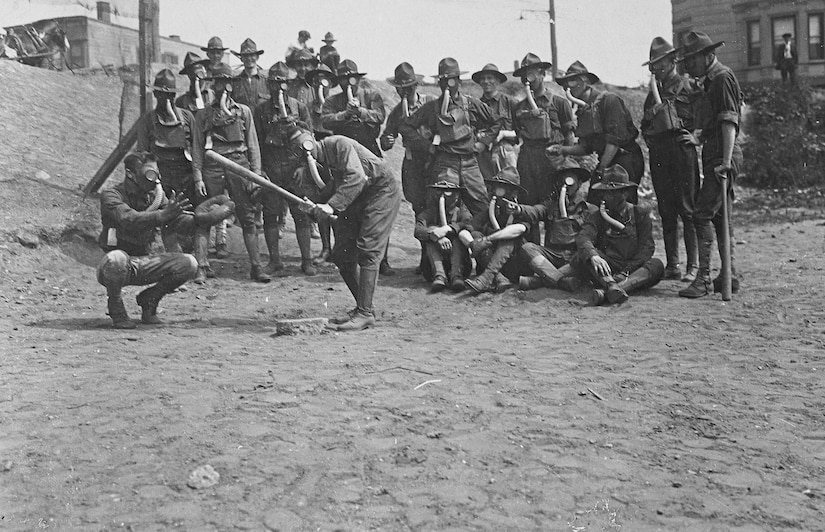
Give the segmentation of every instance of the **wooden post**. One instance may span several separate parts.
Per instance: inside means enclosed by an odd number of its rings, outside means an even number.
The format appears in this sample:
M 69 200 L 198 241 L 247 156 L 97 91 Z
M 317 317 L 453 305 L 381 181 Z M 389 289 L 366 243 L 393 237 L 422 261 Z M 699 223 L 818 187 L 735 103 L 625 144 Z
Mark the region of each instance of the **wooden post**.
M 551 55 L 551 60 L 552 64 L 551 73 L 552 79 L 555 80 L 558 67 L 557 62 L 556 24 L 556 20 L 554 0 L 549 0 L 549 15 Z
M 97 192 L 109 176 L 120 163 L 122 159 L 126 156 L 135 144 L 137 140 L 140 120 L 138 119 L 129 130 L 121 139 L 118 144 L 84 188 L 84 197 Z
M 140 0 L 139 7 L 139 31 L 138 58 L 140 77 L 140 111 L 141 115 L 151 110 L 151 99 L 147 98 L 146 87 L 151 81 L 151 64 L 157 61 L 160 54 L 159 41 L 159 0 Z

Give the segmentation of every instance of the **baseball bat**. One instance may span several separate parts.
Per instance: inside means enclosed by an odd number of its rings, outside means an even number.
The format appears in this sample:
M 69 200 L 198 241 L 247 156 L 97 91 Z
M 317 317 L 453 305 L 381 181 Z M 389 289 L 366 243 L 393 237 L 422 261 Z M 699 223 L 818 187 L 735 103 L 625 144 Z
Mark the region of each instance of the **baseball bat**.
M 722 203 L 721 210 L 722 224 L 720 253 L 721 265 L 721 291 L 723 301 L 730 301 L 732 297 L 732 274 L 730 244 L 729 211 L 727 185 L 728 187 L 728 173 L 726 172 L 721 175 Z
M 275 192 L 282 197 L 297 204 L 302 205 L 310 209 L 314 208 L 316 204 L 307 199 L 298 197 L 298 196 L 260 176 L 236 163 L 211 150 L 205 151 L 205 157 L 220 165 L 227 170 L 238 176 Z M 337 221 L 337 216 L 330 214 L 329 219 L 333 221 Z

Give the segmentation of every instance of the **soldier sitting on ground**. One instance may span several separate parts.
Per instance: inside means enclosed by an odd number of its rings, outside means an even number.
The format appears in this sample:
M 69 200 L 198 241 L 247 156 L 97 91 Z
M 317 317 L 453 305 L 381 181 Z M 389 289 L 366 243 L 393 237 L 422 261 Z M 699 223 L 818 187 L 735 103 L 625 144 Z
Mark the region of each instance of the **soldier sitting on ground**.
M 472 266 L 467 248 L 459 240 L 458 235 L 463 230 L 472 230 L 473 216 L 460 199 L 461 186 L 446 181 L 442 181 L 428 186 L 439 193 L 437 203 L 431 203 L 423 210 L 417 214 L 414 235 L 421 243 L 427 259 L 422 270 L 425 279 L 432 282 L 431 288 L 433 292 L 441 292 L 448 284 L 455 293 L 465 289 L 464 281 Z M 445 273 L 449 270 L 449 279 Z
M 590 214 L 595 212 L 597 208 L 585 202 L 586 188 L 582 184 L 590 179 L 590 173 L 568 158 L 563 165 L 567 167 L 558 170 L 555 180 L 562 185 L 557 190 L 551 191 L 550 197 L 542 203 L 534 206 L 518 205 L 516 220 L 527 222 L 534 226 L 543 220 L 545 228 L 544 246 L 530 242 L 524 242 L 518 256 L 520 269 L 530 273 L 519 278 L 519 289 L 528 290 L 543 287 L 559 288 L 571 292 L 577 291 L 581 286 L 581 282 L 574 274 L 574 270 L 569 264 L 577 254 L 576 237 Z
M 473 220 L 473 230 L 472 234 L 467 230 L 462 230 L 459 235 L 463 243 L 469 247 L 477 262 L 477 277 L 465 280 L 465 285 L 476 293 L 491 291 L 502 292 L 514 286 L 502 271 L 521 246 L 522 236 L 532 227 L 525 221 L 514 222 L 514 215 L 518 207 L 518 194 L 526 192 L 520 185 L 520 178 L 516 169 L 509 165 L 487 181 L 491 199 L 487 209 L 476 214 Z
M 627 200 L 628 194 L 636 189 L 637 185 L 631 182 L 627 172 L 621 165 L 614 165 L 605 171 L 602 181 L 591 186 L 591 197 L 596 197 L 600 204 L 599 213 L 589 216 L 576 238 L 578 253 L 572 264 L 575 270 L 595 283 L 596 287 L 592 294 L 591 301 L 594 305 L 601 305 L 606 301 L 610 303 L 622 303 L 628 299 L 628 292 L 654 286 L 660 281 L 664 273 L 664 264 L 658 259 L 652 258 L 655 250 L 655 245 L 652 234 L 652 225 L 649 208 L 631 205 Z

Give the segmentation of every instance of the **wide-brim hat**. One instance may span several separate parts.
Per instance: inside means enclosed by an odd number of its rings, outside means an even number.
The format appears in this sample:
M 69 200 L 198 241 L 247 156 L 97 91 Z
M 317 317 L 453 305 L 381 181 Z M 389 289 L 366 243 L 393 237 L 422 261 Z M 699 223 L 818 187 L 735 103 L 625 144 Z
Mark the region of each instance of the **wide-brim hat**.
M 210 38 L 206 47 L 201 47 L 200 49 L 207 52 L 212 51 L 225 51 L 229 48 L 223 46 L 221 38 L 216 36 Z
M 700 32 L 694 32 L 692 31 L 685 37 L 683 46 L 678 50 L 681 54 L 680 62 L 688 58 L 699 54 L 714 50 L 719 47 L 724 45 L 725 41 L 721 41 L 714 43 L 707 34 Z
M 786 38 L 790 38 L 792 37 L 792 33 L 785 33 L 781 35 L 783 36 L 781 37 L 785 38 L 788 37 Z
M 155 77 L 153 85 L 146 85 L 154 91 L 172 94 L 177 94 L 176 85 L 176 79 L 174 73 L 168 69 L 162 69 Z
M 520 184 L 520 176 L 516 168 L 512 166 L 507 166 L 490 178 L 484 180 L 488 183 L 501 184 L 515 188 L 516 188 L 525 193 L 528 192 Z
M 444 181 L 440 181 L 433 184 L 427 185 L 427 187 L 433 189 L 437 190 L 450 191 L 458 191 L 465 190 L 465 187 L 459 185 L 445 180 Z
M 309 62 L 313 64 L 317 64 L 317 59 L 312 53 L 305 49 L 300 49 L 292 52 L 286 59 L 286 65 L 293 65 L 300 62 L 305 61 Z
M 672 55 L 676 55 L 677 51 L 668 41 L 661 37 L 655 37 L 651 43 L 648 61 L 642 64 L 642 66 L 646 66 Z
M 194 66 L 201 65 L 205 67 L 210 64 L 210 59 L 202 59 L 198 54 L 191 52 L 187 52 L 184 61 L 184 65 L 183 69 L 179 71 L 179 75 L 188 75 L 190 71 Z
M 231 80 L 235 78 L 235 76 L 230 66 L 222 63 L 212 68 L 210 74 L 206 79 L 209 80 L 218 80 L 225 79 Z
M 362 77 L 366 75 L 366 73 L 360 72 L 359 73 L 357 65 L 353 60 L 345 59 L 338 65 L 336 73 L 336 80 L 353 76 Z
M 255 42 L 250 38 L 246 38 L 242 43 L 239 52 L 231 51 L 232 54 L 239 57 L 247 55 L 260 55 L 264 53 L 264 50 L 259 50 Z
M 466 71 L 461 71 L 457 60 L 451 57 L 447 57 L 438 62 L 438 74 L 433 76 L 434 78 L 441 79 L 457 78 L 468 72 Z
M 331 81 L 335 81 L 336 77 L 332 70 L 328 66 L 324 64 L 319 64 L 315 69 L 308 72 L 305 77 L 306 82 L 310 84 L 315 84 L 315 78 L 322 75 L 326 75 Z
M 591 185 L 591 190 L 604 191 L 612 191 L 629 189 L 639 187 L 636 183 L 630 181 L 629 175 L 625 168 L 618 163 L 606 169 L 601 181 Z
M 472 74 L 471 77 L 474 82 L 479 83 L 480 77 L 484 74 L 490 74 L 494 75 L 497 79 L 499 83 L 503 83 L 507 81 L 507 76 L 501 72 L 495 64 L 490 63 L 486 65 L 480 70 Z
M 408 87 L 420 83 L 425 76 L 416 74 L 412 65 L 406 62 L 403 62 L 395 68 L 394 77 L 386 79 L 388 83 L 396 87 Z
M 587 77 L 591 84 L 594 84 L 600 82 L 600 78 L 588 70 L 587 67 L 577 60 L 568 68 L 564 76 L 558 77 L 557 76 L 556 81 L 558 84 L 562 84 L 576 77 L 583 76 Z
M 333 33 L 331 32 L 327 32 L 322 40 L 323 42 L 327 43 L 331 43 L 336 41 L 336 40 Z
M 520 67 L 513 72 L 514 77 L 520 77 L 530 69 L 540 69 L 547 70 L 552 69 L 552 63 L 543 61 L 536 55 L 532 53 L 529 53 L 521 60 Z
M 289 67 L 282 61 L 278 61 L 269 68 L 268 74 L 267 81 L 288 81 L 290 73 Z

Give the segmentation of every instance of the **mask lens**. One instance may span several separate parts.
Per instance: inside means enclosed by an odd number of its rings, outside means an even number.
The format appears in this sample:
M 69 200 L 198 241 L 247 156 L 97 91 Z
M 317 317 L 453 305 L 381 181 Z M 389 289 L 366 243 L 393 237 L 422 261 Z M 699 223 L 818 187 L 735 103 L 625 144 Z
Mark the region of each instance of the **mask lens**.
M 287 89 L 287 83 L 283 83 L 283 82 L 279 84 L 281 91 L 286 91 Z
M 357 85 L 358 81 L 359 80 L 355 77 L 349 77 L 348 80 L 349 85 L 353 86 Z
M 457 81 L 455 78 L 451 78 L 447 80 L 447 83 L 448 87 L 456 87 L 457 85 Z
M 313 151 L 314 145 L 313 141 L 309 139 L 304 139 L 306 140 L 302 141 L 301 146 L 302 147 L 304 151 L 309 152 Z
M 539 80 L 539 74 L 536 72 L 531 72 L 526 75 L 527 82 L 534 83 Z
M 328 87 L 330 85 L 330 81 L 328 79 L 324 78 L 322 78 L 319 83 L 320 83 L 320 85 L 324 87 Z
M 575 181 L 573 177 L 569 176 L 567 176 L 564 180 L 564 184 L 568 187 L 574 186 L 575 185 Z
M 160 177 L 158 172 L 152 169 L 148 169 L 144 171 L 144 178 L 148 181 L 153 182 L 151 183 L 156 183 L 160 181 Z

